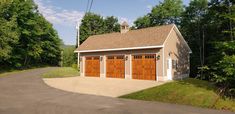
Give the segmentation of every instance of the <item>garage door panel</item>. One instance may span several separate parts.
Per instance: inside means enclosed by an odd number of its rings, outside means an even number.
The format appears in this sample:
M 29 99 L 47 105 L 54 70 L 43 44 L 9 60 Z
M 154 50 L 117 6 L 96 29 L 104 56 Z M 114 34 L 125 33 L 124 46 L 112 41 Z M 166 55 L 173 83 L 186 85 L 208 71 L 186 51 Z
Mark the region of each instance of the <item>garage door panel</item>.
M 85 64 L 85 75 L 88 76 L 95 77 L 99 77 L 100 75 L 100 58 L 98 57 L 86 57 Z
M 124 78 L 125 76 L 125 65 L 124 56 L 108 56 L 106 62 L 106 76 L 110 78 Z
M 132 73 L 133 79 L 137 79 L 150 80 L 156 80 L 156 62 L 155 58 L 156 58 L 154 54 L 150 54 L 146 55 L 134 55 L 132 60 Z

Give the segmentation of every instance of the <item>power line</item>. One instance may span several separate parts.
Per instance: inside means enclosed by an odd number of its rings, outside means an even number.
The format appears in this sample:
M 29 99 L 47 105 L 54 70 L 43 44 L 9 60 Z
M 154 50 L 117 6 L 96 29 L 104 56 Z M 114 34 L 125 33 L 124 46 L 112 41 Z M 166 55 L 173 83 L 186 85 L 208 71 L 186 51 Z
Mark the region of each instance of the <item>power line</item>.
M 91 0 L 88 0 L 86 10 L 85 15 L 87 12 L 89 7 L 90 1 Z
M 91 0 L 90 8 L 89 9 L 89 13 L 91 9 L 93 4 L 93 0 Z

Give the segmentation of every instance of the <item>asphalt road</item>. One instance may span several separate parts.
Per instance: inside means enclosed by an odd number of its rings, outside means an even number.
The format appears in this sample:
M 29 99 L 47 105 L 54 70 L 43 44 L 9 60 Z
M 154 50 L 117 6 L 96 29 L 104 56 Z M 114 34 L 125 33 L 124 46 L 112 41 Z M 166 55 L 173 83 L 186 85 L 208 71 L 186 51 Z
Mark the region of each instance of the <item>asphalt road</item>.
M 54 68 L 42 68 L 14 74 L 0 78 L 0 114 L 235 114 L 230 112 L 199 108 L 188 106 L 172 104 L 156 102 L 152 102 L 135 100 L 131 100 L 98 96 L 82 94 L 67 92 L 61 90 L 55 89 L 46 85 L 39 75 L 50 70 Z

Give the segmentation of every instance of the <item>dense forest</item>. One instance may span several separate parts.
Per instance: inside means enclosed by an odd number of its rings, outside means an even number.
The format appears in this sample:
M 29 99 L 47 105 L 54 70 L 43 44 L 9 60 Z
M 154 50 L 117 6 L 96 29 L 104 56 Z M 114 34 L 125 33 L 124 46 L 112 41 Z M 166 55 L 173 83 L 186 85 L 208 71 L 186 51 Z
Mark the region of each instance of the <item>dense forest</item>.
M 235 97 L 235 43 L 234 39 L 235 31 L 234 27 L 235 25 L 235 9 L 234 0 L 191 0 L 188 6 L 184 6 L 182 0 L 165 0 L 152 8 L 151 12 L 141 17 L 134 21 L 134 26 L 130 29 L 137 29 L 168 24 L 176 24 L 185 38 L 193 52 L 190 59 L 191 63 L 191 72 L 190 76 L 194 78 L 198 78 L 203 80 L 207 80 L 215 83 L 219 87 L 218 91 L 222 96 L 225 94 L 228 96 Z M 80 43 L 82 43 L 85 39 L 91 35 L 120 31 L 114 28 L 116 24 L 111 24 L 111 26 L 105 26 L 105 22 L 101 16 L 93 13 L 88 13 L 83 19 L 80 28 Z M 118 23 L 118 20 L 109 21 L 113 23 Z
M 4 68 L 25 68 L 33 66 L 44 65 L 58 65 L 61 58 L 61 48 L 60 50 L 61 41 L 58 36 L 57 32 L 53 29 L 52 25 L 41 15 L 37 9 L 37 5 L 31 0 L 1 0 L 0 3 L 0 66 L 1 70 Z

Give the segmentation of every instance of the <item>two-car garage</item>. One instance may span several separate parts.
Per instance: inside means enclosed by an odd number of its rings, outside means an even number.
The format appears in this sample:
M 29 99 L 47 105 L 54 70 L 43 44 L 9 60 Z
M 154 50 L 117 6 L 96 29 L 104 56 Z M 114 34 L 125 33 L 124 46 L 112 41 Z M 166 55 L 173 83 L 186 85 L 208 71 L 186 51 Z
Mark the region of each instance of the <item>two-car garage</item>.
M 136 55 L 132 55 L 131 68 L 130 68 L 132 72 L 132 79 L 151 80 L 156 80 L 156 55 L 154 54 L 140 54 Z M 110 56 L 106 56 L 105 64 L 106 62 L 105 68 L 106 66 L 106 71 L 105 73 L 107 78 L 125 78 L 125 62 L 126 60 L 124 55 L 112 55 Z M 85 76 L 100 77 L 100 63 L 102 60 L 99 56 L 96 56 L 92 57 L 86 57 L 85 64 Z

